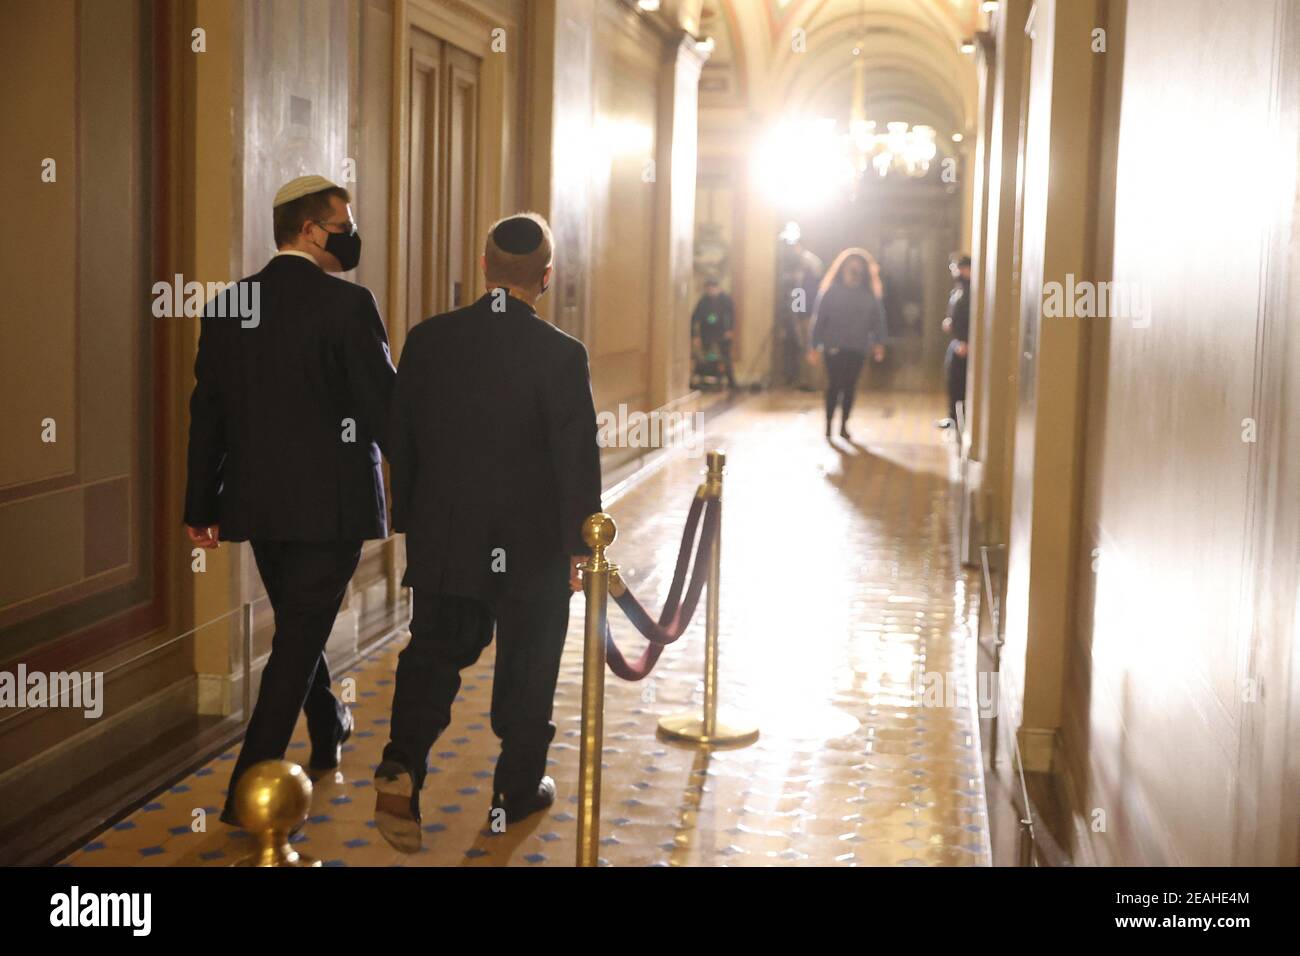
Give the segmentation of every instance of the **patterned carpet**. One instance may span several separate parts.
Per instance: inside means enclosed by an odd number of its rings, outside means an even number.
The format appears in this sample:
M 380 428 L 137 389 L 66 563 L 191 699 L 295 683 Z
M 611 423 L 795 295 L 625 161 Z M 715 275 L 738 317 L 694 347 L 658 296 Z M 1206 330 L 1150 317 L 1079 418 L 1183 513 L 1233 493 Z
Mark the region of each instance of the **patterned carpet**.
M 724 447 L 729 457 L 724 492 L 721 683 L 723 703 L 759 724 L 760 741 L 746 748 L 709 754 L 656 738 L 657 717 L 699 705 L 702 696 L 703 610 L 647 681 L 633 685 L 608 676 L 601 856 L 610 865 L 988 865 L 987 815 L 971 694 L 976 579 L 953 561 L 952 439 L 932 427 L 944 401 L 931 395 L 863 393 L 852 424 L 855 444 L 823 439 L 819 398 L 801 393 L 778 393 L 753 399 L 713 421 L 705 447 Z M 488 722 L 493 650 L 467 671 L 450 729 L 436 745 L 423 798 L 424 849 L 409 857 L 390 848 L 373 826 L 371 776 L 386 738 L 396 655 L 406 640 L 402 634 L 343 677 L 355 678 L 357 732 L 345 749 L 341 771 L 316 785 L 311 819 L 295 840 L 296 848 L 331 865 L 472 866 L 569 866 L 574 862 L 583 604 L 576 596 L 554 713 L 559 728 L 549 761 L 561 795 L 553 809 L 493 835 L 485 827 L 497 744 Z M 230 750 L 69 856 L 63 865 L 226 865 L 251 851 L 251 838 L 216 821 L 235 751 Z M 704 459 L 681 456 L 653 473 L 609 507 L 621 531 L 609 555 L 644 604 L 657 609 L 668 586 L 681 529 Z M 642 642 L 611 605 L 616 638 L 629 656 L 639 654 Z M 301 722 L 287 759 L 306 760 L 305 724 Z

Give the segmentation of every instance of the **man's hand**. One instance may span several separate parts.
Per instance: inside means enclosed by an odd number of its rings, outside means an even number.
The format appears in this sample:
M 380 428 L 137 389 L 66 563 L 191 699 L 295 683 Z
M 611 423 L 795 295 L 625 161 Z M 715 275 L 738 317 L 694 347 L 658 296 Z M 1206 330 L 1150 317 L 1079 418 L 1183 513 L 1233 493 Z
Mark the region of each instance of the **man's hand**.
M 191 543 L 198 547 L 205 549 L 215 549 L 219 547 L 219 525 L 212 525 L 204 527 L 187 526 L 186 531 Z
M 570 558 L 571 564 L 570 571 L 569 584 L 572 592 L 576 593 L 583 590 L 583 585 L 579 571 L 580 567 L 586 563 L 587 557 L 583 555 L 575 555 Z
M 955 349 L 955 355 L 959 357 L 966 358 L 968 351 L 968 344 L 965 342 L 960 340 L 956 342 Z
M 820 357 L 820 352 L 816 349 L 809 349 L 806 354 L 806 358 L 809 364 L 815 366 L 819 363 Z
M 880 363 L 884 361 L 885 357 L 885 346 L 882 344 L 876 344 L 873 348 L 873 357 L 875 362 Z
M 942 330 L 946 333 L 950 333 L 952 328 L 952 319 L 949 317 L 945 317 L 942 321 Z

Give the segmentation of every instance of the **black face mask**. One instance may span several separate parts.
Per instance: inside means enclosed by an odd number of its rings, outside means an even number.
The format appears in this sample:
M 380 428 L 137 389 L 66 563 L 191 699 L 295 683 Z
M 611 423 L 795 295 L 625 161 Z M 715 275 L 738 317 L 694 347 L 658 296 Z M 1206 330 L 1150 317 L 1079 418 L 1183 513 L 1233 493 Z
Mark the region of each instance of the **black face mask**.
M 342 271 L 350 271 L 358 265 L 361 252 L 361 239 L 359 233 L 354 231 L 350 234 L 328 232 L 324 249 L 332 255 L 339 261 Z

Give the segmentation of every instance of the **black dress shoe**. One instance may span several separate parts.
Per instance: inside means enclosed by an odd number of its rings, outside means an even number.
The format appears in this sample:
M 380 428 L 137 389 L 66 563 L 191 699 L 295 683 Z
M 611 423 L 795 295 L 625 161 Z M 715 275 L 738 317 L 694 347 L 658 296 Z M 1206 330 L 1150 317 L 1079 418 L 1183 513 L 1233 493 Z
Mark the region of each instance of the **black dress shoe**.
M 374 781 L 376 800 L 374 816 L 377 829 L 390 845 L 401 852 L 411 854 L 418 852 L 422 844 L 422 833 L 418 791 L 408 770 L 399 763 L 390 760 L 382 762 L 376 770 Z
M 332 747 L 318 748 L 314 743 L 308 767 L 309 772 L 322 773 L 332 771 L 339 766 L 341 759 L 341 747 L 351 736 L 355 725 L 355 721 L 351 709 L 345 706 L 342 727 L 339 737 Z
M 506 823 L 515 823 L 553 805 L 556 794 L 556 786 L 551 776 L 543 776 L 535 792 L 520 798 L 507 798 L 502 794 L 494 794 L 492 805 L 493 810 L 504 809 Z

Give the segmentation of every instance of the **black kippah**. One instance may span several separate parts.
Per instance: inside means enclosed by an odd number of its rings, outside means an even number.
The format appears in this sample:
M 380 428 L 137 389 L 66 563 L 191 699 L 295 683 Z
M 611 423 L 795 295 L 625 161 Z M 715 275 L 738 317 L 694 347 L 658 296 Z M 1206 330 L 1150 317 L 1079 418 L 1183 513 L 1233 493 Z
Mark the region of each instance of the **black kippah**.
M 516 216 L 507 219 L 498 224 L 492 234 L 493 242 L 503 251 L 513 255 L 525 255 L 536 251 L 542 243 L 544 237 L 540 226 L 531 218 Z

